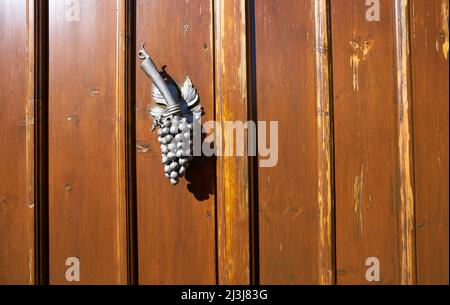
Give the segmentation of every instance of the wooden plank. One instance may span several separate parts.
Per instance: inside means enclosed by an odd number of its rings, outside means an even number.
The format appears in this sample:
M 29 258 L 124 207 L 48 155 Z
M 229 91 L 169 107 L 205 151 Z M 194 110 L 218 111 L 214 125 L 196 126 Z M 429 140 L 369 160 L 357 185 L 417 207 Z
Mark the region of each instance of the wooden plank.
M 256 60 L 256 87 L 258 119 L 262 121 L 279 121 L 278 146 L 279 163 L 274 167 L 259 169 L 259 177 L 260 279 L 262 284 L 330 284 L 334 282 L 333 258 L 332 206 L 331 135 L 328 62 L 327 13 L 326 1 L 277 1 L 255 1 L 256 42 L 255 46 Z
M 0 0 L 0 101 L 0 137 L 3 141 L 0 147 L 0 275 L 0 284 L 33 284 L 35 280 L 35 230 L 35 154 L 35 107 L 34 24 L 34 1 L 22 1 Z
M 247 42 L 246 30 L 247 26 L 247 13 L 246 0 L 214 0 L 215 17 L 215 79 L 216 121 L 221 130 L 222 156 L 217 157 L 217 223 L 218 263 L 218 284 L 249 284 L 251 280 L 250 234 L 249 193 L 249 168 L 247 152 L 242 156 L 238 156 L 234 144 L 243 139 L 235 139 L 233 128 L 228 122 L 248 122 L 248 115 Z
M 400 243 L 401 251 L 400 255 L 401 267 L 401 284 L 414 284 L 416 280 L 415 251 L 415 236 L 414 193 L 413 176 L 414 178 L 412 151 L 413 147 L 412 142 L 413 131 L 412 126 L 411 76 L 409 46 L 410 48 L 409 11 L 408 0 L 397 0 L 394 2 L 395 30 L 396 46 L 395 50 L 396 60 L 395 64 L 396 72 L 396 89 L 398 108 L 398 159 L 397 173 L 399 179 L 400 207 L 399 205 L 400 218 L 399 222 L 400 228 Z
M 126 9 L 124 0 L 110 1 L 72 1 L 67 6 L 65 1 L 52 0 L 49 4 L 49 42 L 50 46 L 49 97 L 49 207 L 50 255 L 50 284 L 66 284 L 66 259 L 74 256 L 80 260 L 81 284 L 123 284 L 127 282 L 125 176 L 125 105 L 124 74 L 125 59 L 124 54 Z
M 156 134 L 150 132 L 153 121 L 146 113 L 147 106 L 153 103 L 151 95 L 151 83 L 138 66 L 136 72 L 137 91 L 136 96 L 137 205 L 138 219 L 139 282 L 143 284 L 216 284 L 215 206 L 215 158 L 196 157 L 190 165 L 186 179 L 181 179 L 180 184 L 174 187 L 164 178 L 160 149 Z M 203 122 L 214 119 L 212 16 L 212 2 L 207 0 L 195 1 L 137 1 L 137 44 L 139 48 L 144 42 L 149 53 L 159 67 L 166 66 L 166 71 L 178 84 L 182 84 L 188 74 L 198 91 L 204 111 Z
M 389 284 L 414 282 L 413 193 L 411 166 L 411 113 L 407 48 L 408 40 L 406 1 L 380 2 L 380 21 L 367 21 L 366 16 L 367 10 L 372 7 L 360 1 L 342 1 L 338 3 L 331 2 L 332 16 L 334 95 L 336 210 L 336 263 L 338 284 Z M 366 273 L 370 266 L 366 266 L 367 259 L 374 257 L 380 261 L 381 282 L 367 282 Z
M 334 211 L 333 169 L 332 167 L 333 153 L 333 142 L 331 113 L 332 107 L 331 103 L 330 70 L 330 56 L 328 30 L 329 2 L 325 0 L 314 0 L 314 19 L 315 41 L 314 50 L 316 58 L 315 63 L 316 81 L 315 85 L 316 109 L 317 147 L 317 152 L 318 162 L 317 169 L 318 173 L 317 182 L 317 199 L 319 211 L 319 247 L 318 251 L 319 267 L 319 284 L 335 284 L 335 276 Z
M 449 78 L 448 59 L 449 34 L 448 27 L 448 0 L 423 1 L 413 0 L 411 4 L 411 33 L 414 110 L 414 149 L 415 169 L 417 240 L 417 280 L 419 284 L 449 284 L 449 233 L 448 229 L 449 213 L 449 150 L 449 91 L 448 82 Z

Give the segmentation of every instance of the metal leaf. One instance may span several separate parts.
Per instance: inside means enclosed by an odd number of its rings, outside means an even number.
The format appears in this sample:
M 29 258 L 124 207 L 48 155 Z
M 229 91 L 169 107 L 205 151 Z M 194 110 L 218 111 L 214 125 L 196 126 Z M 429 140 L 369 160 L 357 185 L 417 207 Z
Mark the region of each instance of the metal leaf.
M 193 85 L 189 77 L 188 75 L 182 87 L 181 91 L 183 99 L 185 100 L 189 108 L 190 107 L 191 107 L 195 105 L 196 104 L 198 100 L 198 96 L 197 91 Z
M 153 86 L 152 91 L 152 95 L 154 100 L 156 104 L 167 106 L 167 102 L 163 96 L 158 88 L 154 85 Z

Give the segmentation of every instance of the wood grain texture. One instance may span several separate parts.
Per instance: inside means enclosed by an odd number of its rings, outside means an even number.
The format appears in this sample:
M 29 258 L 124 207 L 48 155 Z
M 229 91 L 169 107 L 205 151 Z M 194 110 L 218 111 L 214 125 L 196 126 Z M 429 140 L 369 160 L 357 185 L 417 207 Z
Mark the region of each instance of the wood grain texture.
M 412 0 L 411 5 L 411 42 L 414 119 L 414 142 L 416 214 L 417 280 L 418 284 L 449 284 L 449 233 L 448 229 L 449 209 L 449 124 L 449 91 L 448 82 L 449 78 L 448 59 L 449 38 L 448 23 L 449 9 L 447 0 L 438 0 L 428 1 Z
M 397 169 L 399 181 L 400 204 L 399 208 L 400 216 L 400 231 L 401 253 L 400 257 L 401 261 L 401 284 L 413 284 L 416 282 L 415 241 L 414 187 L 413 182 L 414 177 L 413 160 L 413 145 L 412 140 L 413 136 L 412 121 L 411 71 L 411 61 L 409 49 L 410 45 L 409 14 L 409 0 L 394 0 L 395 32 L 395 37 L 396 47 L 395 52 L 396 60 L 395 64 L 397 89 L 396 87 L 398 110 L 398 167 Z
M 279 122 L 278 144 L 279 156 L 278 164 L 272 168 L 259 168 L 260 278 L 262 284 L 330 284 L 334 282 L 332 212 L 332 178 L 331 164 L 332 160 L 331 141 L 327 23 L 327 6 L 325 1 L 255 1 L 256 39 L 256 83 L 258 120 Z
M 316 84 L 315 82 L 316 106 L 317 148 L 318 164 L 317 193 L 317 198 L 319 209 L 319 238 L 320 242 L 318 251 L 319 253 L 319 284 L 335 284 L 335 266 L 334 213 L 334 202 L 333 167 L 332 169 L 333 155 L 332 114 L 330 72 L 330 56 L 328 30 L 329 2 L 325 0 L 314 0 L 314 16 L 315 42 L 314 49 L 316 56 Z
M 151 83 L 138 66 L 136 70 L 137 92 L 136 101 L 137 201 L 138 223 L 139 279 L 140 284 L 216 284 L 215 206 L 215 158 L 196 157 L 190 166 L 187 176 L 175 187 L 164 177 L 160 147 L 155 133 L 150 132 L 153 121 L 146 112 L 147 105 L 154 103 L 151 96 Z M 144 42 L 148 51 L 160 70 L 164 65 L 166 73 L 179 84 L 183 83 L 188 74 L 199 94 L 204 111 L 203 122 L 214 119 L 212 2 L 207 0 L 195 1 L 170 1 L 156 0 L 150 1 L 138 0 L 137 5 L 137 44 L 139 48 Z
M 0 137 L 3 141 L 0 148 L 0 284 L 33 284 L 35 280 L 35 214 L 35 101 L 34 30 L 34 1 L 23 1 L 0 0 L 0 123 Z
M 448 284 L 449 142 L 448 0 L 402 0 L 380 1 L 380 21 L 369 22 L 366 16 L 375 3 L 362 0 L 88 0 L 72 1 L 0 0 L 0 284 L 69 284 L 66 279 L 66 258 L 80 258 L 82 284 Z M 150 81 L 140 69 L 136 51 L 143 43 L 163 74 L 182 84 L 188 74 L 198 90 L 204 110 L 202 123 L 216 119 L 216 135 L 210 129 L 202 136 L 223 154 L 218 157 L 196 157 L 179 185 L 174 187 L 164 178 L 160 148 L 146 109 L 152 102 Z M 237 142 L 246 143 L 248 132 L 240 139 L 235 127 L 252 119 L 266 122 L 266 146 L 278 146 L 278 163 L 273 167 L 260 167 L 267 156 L 252 157 L 235 149 Z M 381 282 L 368 282 L 366 259 L 374 257 L 380 259 Z M 270 121 L 279 122 L 277 139 L 269 130 Z
M 125 10 L 125 1 L 97 1 L 81 0 L 78 14 L 76 5 L 67 6 L 65 1 L 51 0 L 49 6 L 49 42 L 50 46 L 49 97 L 49 188 L 50 284 L 66 284 L 66 259 L 72 256 L 81 260 L 81 284 L 122 284 L 127 282 L 125 176 L 124 74 Z
M 248 84 L 247 73 L 248 69 L 247 50 L 247 13 L 246 0 L 215 0 L 214 4 L 215 18 L 215 78 L 216 120 L 221 130 L 221 143 L 223 143 L 223 156 L 217 158 L 217 222 L 218 264 L 218 284 L 250 284 L 251 279 L 250 268 L 251 259 L 250 254 L 250 225 L 249 202 L 249 162 L 246 150 L 243 156 L 238 156 L 237 151 L 234 144 L 246 139 L 238 139 L 234 135 L 233 127 L 225 122 L 248 122 Z
M 383 2 L 380 8 L 380 22 L 367 22 L 365 3 L 360 1 L 331 1 L 332 17 L 334 97 L 336 205 L 337 284 L 371 284 L 366 281 L 366 260 L 371 257 L 379 258 L 381 266 L 381 284 L 390 284 L 410 282 L 413 278 L 412 271 L 413 267 L 411 246 L 412 196 L 411 173 L 405 173 L 411 169 L 410 140 L 410 98 L 408 90 L 407 61 L 405 42 L 407 38 L 407 30 L 397 28 L 406 22 L 403 9 L 404 2 Z

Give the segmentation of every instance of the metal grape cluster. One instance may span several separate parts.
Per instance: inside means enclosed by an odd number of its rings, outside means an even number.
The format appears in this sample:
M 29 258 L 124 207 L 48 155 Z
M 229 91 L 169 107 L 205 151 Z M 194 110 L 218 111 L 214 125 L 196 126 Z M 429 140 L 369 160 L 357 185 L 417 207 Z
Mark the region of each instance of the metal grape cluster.
M 179 178 L 184 176 L 192 158 L 191 148 L 192 142 L 191 138 L 192 134 L 192 124 L 188 122 L 186 117 L 180 117 L 178 114 L 170 117 L 165 118 L 162 122 L 158 123 L 159 127 L 158 134 L 158 141 L 161 145 L 162 158 L 162 162 L 164 165 L 164 174 L 171 182 L 174 185 L 178 184 Z
M 193 124 L 201 118 L 202 110 L 197 92 L 192 83 L 189 77 L 187 77 L 180 91 L 173 81 L 163 79 L 143 45 L 138 54 L 139 58 L 142 60 L 141 67 L 153 83 L 153 88 L 152 93 L 155 103 L 147 109 L 148 113 L 154 120 L 152 131 L 157 130 L 159 144 L 160 142 L 165 177 L 169 179 L 172 185 L 177 185 L 180 178 L 186 174 L 189 164 L 193 157 L 192 150 L 193 128 Z

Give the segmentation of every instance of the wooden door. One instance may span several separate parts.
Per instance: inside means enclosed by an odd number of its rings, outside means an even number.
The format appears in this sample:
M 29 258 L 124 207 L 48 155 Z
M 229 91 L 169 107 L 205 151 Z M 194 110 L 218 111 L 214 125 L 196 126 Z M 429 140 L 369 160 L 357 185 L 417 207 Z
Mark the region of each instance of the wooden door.
M 335 0 L 172 0 L 66 0 L 0 0 L 0 284 L 339 284 L 448 284 L 449 137 L 448 0 Z M 151 83 L 140 68 L 137 52 L 143 43 L 160 70 L 180 85 L 188 75 L 198 91 L 203 109 L 202 123 L 205 128 L 213 121 L 222 133 L 203 130 L 209 146 L 224 142 L 224 155 L 194 157 L 187 176 L 175 187 L 163 177 L 160 148 L 146 109 L 152 102 Z M 267 147 L 258 146 L 257 155 L 228 150 L 228 144 L 251 141 L 254 136 Z M 256 134 L 244 131 L 242 139 L 230 123 L 256 122 Z M 268 157 L 268 147 L 276 147 Z

